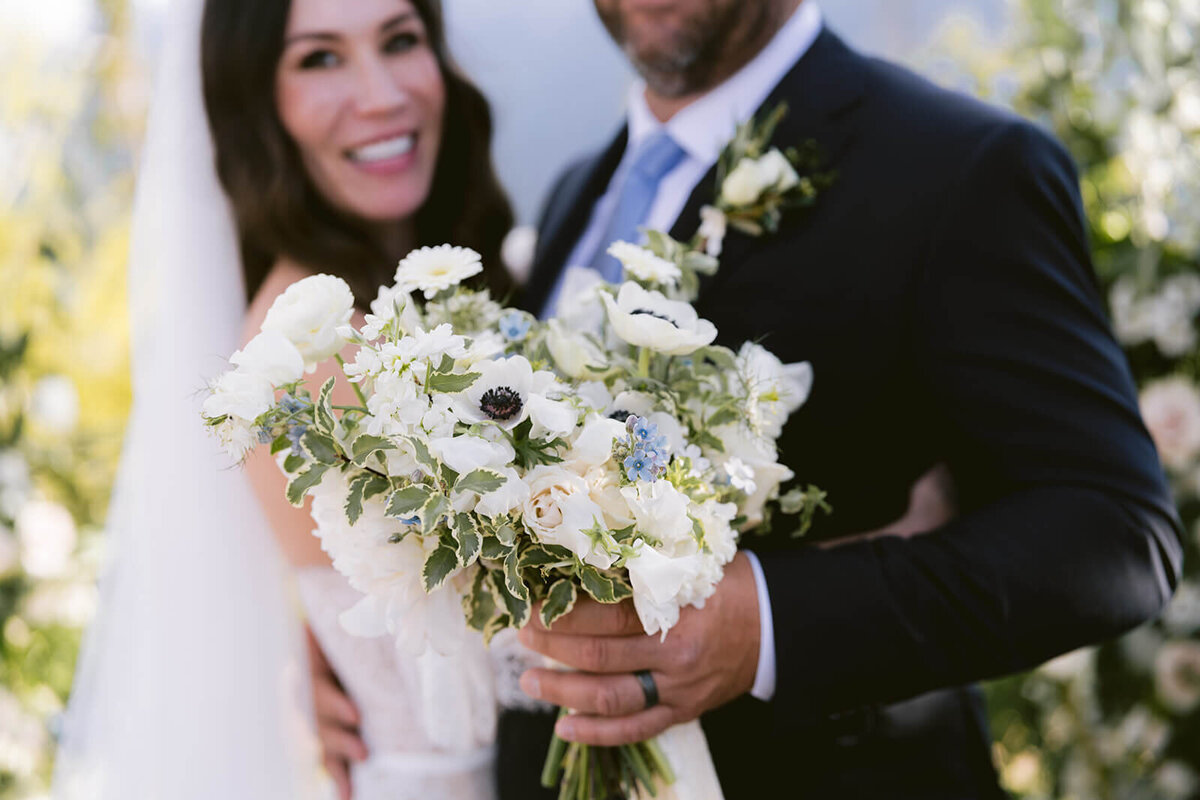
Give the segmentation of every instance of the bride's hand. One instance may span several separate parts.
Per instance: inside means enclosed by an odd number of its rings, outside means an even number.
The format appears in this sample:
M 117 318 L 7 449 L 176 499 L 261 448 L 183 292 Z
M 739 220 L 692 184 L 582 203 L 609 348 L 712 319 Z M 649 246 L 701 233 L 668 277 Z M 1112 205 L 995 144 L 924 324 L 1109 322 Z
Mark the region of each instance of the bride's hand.
M 359 734 L 360 717 L 355 705 L 346 694 L 310 629 L 306 627 L 310 669 L 318 736 L 321 746 L 324 766 L 336 785 L 340 800 L 351 800 L 350 763 L 367 759 L 367 749 Z
M 953 482 L 946 465 L 938 463 L 914 483 L 910 491 L 910 505 L 902 517 L 879 529 L 850 536 L 817 543 L 822 548 L 834 547 L 858 540 L 887 535 L 907 537 L 933 530 L 950 522 L 957 514 Z

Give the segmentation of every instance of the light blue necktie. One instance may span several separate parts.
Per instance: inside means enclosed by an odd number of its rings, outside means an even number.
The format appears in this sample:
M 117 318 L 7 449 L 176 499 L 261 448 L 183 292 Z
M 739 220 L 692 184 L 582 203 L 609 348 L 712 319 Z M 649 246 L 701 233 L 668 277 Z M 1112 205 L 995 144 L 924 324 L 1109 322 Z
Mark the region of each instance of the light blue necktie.
M 591 264 L 607 282 L 615 283 L 620 281 L 622 274 L 621 263 L 605 252 L 611 244 L 621 240 L 640 245 L 642 237 L 638 227 L 645 222 L 658 189 L 659 182 L 684 159 L 685 152 L 665 130 L 660 130 L 640 145 L 621 186 L 613 214 L 601 239 Z

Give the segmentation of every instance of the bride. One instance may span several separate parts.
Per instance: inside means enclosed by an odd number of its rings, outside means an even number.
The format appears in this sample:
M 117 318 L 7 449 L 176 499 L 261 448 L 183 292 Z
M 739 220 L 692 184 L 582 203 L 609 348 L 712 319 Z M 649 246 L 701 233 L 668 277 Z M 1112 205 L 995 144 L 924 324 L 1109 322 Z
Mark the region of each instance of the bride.
M 485 800 L 493 795 L 492 752 L 496 707 L 488 658 L 480 643 L 452 659 L 431 652 L 415 659 L 401 656 L 384 639 L 355 639 L 341 630 L 337 616 L 357 599 L 319 547 L 308 512 L 285 503 L 282 475 L 266 455 L 250 460 L 244 472 L 226 469 L 199 425 L 197 389 L 258 326 L 275 298 L 297 279 L 316 272 L 334 273 L 351 284 L 361 314 L 409 249 L 451 241 L 482 253 L 485 284 L 499 297 L 510 288 L 498 251 L 514 218 L 490 162 L 491 115 L 483 95 L 457 71 L 447 52 L 439 0 L 363 0 L 349 5 L 319 0 L 184 0 L 174 9 L 139 178 L 130 277 L 135 399 L 109 524 L 112 560 L 102 581 L 101 609 L 85 641 L 56 768 L 54 795 L 61 799 L 298 798 L 312 796 L 314 743 L 302 736 L 310 703 L 301 647 L 270 532 L 293 569 L 308 618 L 313 668 L 332 668 L 352 701 L 318 702 L 325 763 L 342 796 L 361 800 L 429 797 Z M 335 402 L 354 402 L 344 381 L 335 391 Z M 359 726 L 369 754 L 343 725 Z M 332 371 L 310 376 L 314 391 Z

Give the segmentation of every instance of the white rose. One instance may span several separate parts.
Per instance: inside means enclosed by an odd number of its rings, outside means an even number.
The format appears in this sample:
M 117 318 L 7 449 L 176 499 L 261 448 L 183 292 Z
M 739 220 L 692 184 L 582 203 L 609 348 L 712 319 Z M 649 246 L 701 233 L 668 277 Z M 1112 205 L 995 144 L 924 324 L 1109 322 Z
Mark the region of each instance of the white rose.
M 767 182 L 767 187 L 772 187 L 783 193 L 799 184 L 799 177 L 791 163 L 783 153 L 778 148 L 773 148 L 758 159 L 758 166 Z
M 721 187 L 721 199 L 724 204 L 734 207 L 750 206 L 755 203 L 770 184 L 757 162 L 750 158 L 743 158 L 726 177 Z
M 1172 470 L 1182 471 L 1188 468 L 1200 453 L 1200 391 L 1188 379 L 1181 377 L 1172 377 L 1152 383 L 1142 391 L 1140 403 L 1144 420 L 1158 450 L 1163 463 Z
M 290 340 L 303 357 L 307 371 L 312 372 L 318 364 L 339 352 L 346 342 L 337 329 L 349 323 L 353 313 L 354 297 L 348 285 L 341 279 L 330 275 L 320 274 L 305 278 L 293 284 L 277 298 L 268 312 L 262 326 L 262 331 L 276 331 Z
M 699 318 L 693 306 L 687 303 L 670 300 L 659 292 L 646 290 L 632 282 L 626 282 L 621 287 L 615 300 L 607 293 L 602 294 L 610 322 L 617 335 L 626 342 L 670 355 L 686 355 L 710 343 L 716 338 L 717 329 L 710 321 Z
M 565 547 L 586 563 L 607 570 L 614 562 L 619 549 L 608 531 L 595 542 L 587 531 L 597 526 L 604 527 L 603 511 L 590 497 L 589 488 L 582 476 L 558 466 L 539 466 L 526 475 L 526 481 L 530 490 L 530 498 L 523 503 L 523 522 L 537 541 Z
M 212 394 L 203 402 L 202 413 L 206 418 L 213 419 L 228 415 L 250 423 L 268 410 L 274 404 L 274 391 L 270 382 L 262 376 L 235 369 L 224 373 L 212 384 Z
M 15 531 L 21 547 L 21 562 L 25 572 L 36 578 L 49 578 L 63 575 L 69 567 L 77 539 L 75 522 L 70 513 L 62 506 L 56 503 L 38 500 L 27 503 L 20 511 L 15 521 Z
M 698 547 L 694 534 L 692 521 L 688 516 L 691 504 L 689 498 L 664 479 L 651 482 L 643 482 L 623 488 L 621 492 L 635 518 L 638 531 L 661 542 L 660 550 L 673 556 L 685 555 L 697 551 Z
M 242 372 L 257 375 L 265 379 L 274 387 L 297 380 L 302 376 L 305 368 L 304 361 L 297 348 L 287 338 L 277 331 L 270 330 L 262 332 L 249 341 L 242 350 L 235 352 L 229 360 Z

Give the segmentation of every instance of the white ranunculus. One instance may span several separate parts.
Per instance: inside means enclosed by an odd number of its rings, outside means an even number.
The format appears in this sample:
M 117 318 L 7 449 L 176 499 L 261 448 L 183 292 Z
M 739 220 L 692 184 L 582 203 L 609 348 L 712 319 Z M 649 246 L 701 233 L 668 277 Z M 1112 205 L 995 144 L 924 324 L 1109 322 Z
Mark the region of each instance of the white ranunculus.
M 664 639 L 669 629 L 677 623 L 684 595 L 690 594 L 690 586 L 700 575 L 704 569 L 703 556 L 699 553 L 678 557 L 671 557 L 648 545 L 642 540 L 635 545 L 636 553 L 627 562 L 635 608 L 645 631 L 649 635 L 661 632 Z
M 651 482 L 643 482 L 623 488 L 621 492 L 635 518 L 638 531 L 660 542 L 659 549 L 671 556 L 681 556 L 696 552 L 698 547 L 689 513 L 691 501 L 667 480 L 658 480 Z
M 269 330 L 259 334 L 252 339 L 240 350 L 234 353 L 230 360 L 240 371 L 265 378 L 272 386 L 279 386 L 297 380 L 303 375 L 305 367 L 304 360 L 295 345 L 278 331 Z
M 354 295 L 344 280 L 330 275 L 320 274 L 305 278 L 293 284 L 278 297 L 270 308 L 262 325 L 262 330 L 279 332 L 291 342 L 303 357 L 307 371 L 312 372 L 318 364 L 339 352 L 346 343 L 338 329 L 350 322 L 354 306 Z
M 587 531 L 597 526 L 604 527 L 603 509 L 591 499 L 588 485 L 582 476 L 557 465 L 536 467 L 525 476 L 531 495 L 523 504 L 523 523 L 537 541 L 566 547 L 584 562 L 602 569 L 610 568 L 619 553 L 619 548 L 608 530 L 596 540 Z
M 710 257 L 719 258 L 723 250 L 723 242 L 727 232 L 728 223 L 725 213 L 715 206 L 705 205 L 699 211 L 701 221 L 698 233 L 705 241 L 705 253 Z
M 602 296 L 611 324 L 619 337 L 628 343 L 671 355 L 685 355 L 711 343 L 717 335 L 717 329 L 710 321 L 699 318 L 693 306 L 687 303 L 670 300 L 659 292 L 646 290 L 632 282 L 626 282 L 621 287 L 615 300 L 606 292 Z
M 618 260 L 622 265 L 626 274 L 632 276 L 638 280 L 648 283 L 672 286 L 678 282 L 682 273 L 677 265 L 658 256 L 646 248 L 624 241 L 617 241 L 610 245 L 606 252 Z
M 561 372 L 569 378 L 578 379 L 595 376 L 608 368 L 608 361 L 606 353 L 583 333 L 569 330 L 559 320 L 553 319 L 548 322 L 548 333 L 545 342 L 552 358 Z
M 79 395 L 74 382 L 69 377 L 62 375 L 51 375 L 41 378 L 35 385 L 32 393 L 30 405 L 30 418 L 41 427 L 60 434 L 68 433 L 74 429 L 78 421 L 80 406 Z
M 1140 401 L 1143 417 L 1164 465 L 1176 471 L 1186 470 L 1200 454 L 1200 390 L 1186 378 L 1175 376 L 1151 383 L 1143 390 Z
M 395 276 L 395 283 L 405 291 L 421 291 L 428 300 L 439 292 L 459 284 L 464 280 L 481 272 L 483 268 L 480 255 L 472 249 L 444 244 L 434 247 L 423 247 L 410 253 L 399 263 Z
M 1200 705 L 1200 642 L 1185 640 L 1169 641 L 1159 650 L 1155 662 L 1155 674 L 1158 696 L 1170 709 L 1180 714 L 1187 714 Z
M 36 578 L 49 578 L 63 575 L 69 568 L 77 537 L 75 522 L 69 511 L 59 504 L 49 501 L 37 500 L 28 503 L 20 510 L 15 522 L 15 530 L 21 549 L 21 562 L 25 572 Z
M 212 386 L 212 393 L 203 403 L 202 412 L 205 417 L 212 419 L 227 415 L 251 423 L 268 410 L 274 404 L 274 391 L 270 382 L 263 376 L 235 369 L 224 373 L 218 377 Z

